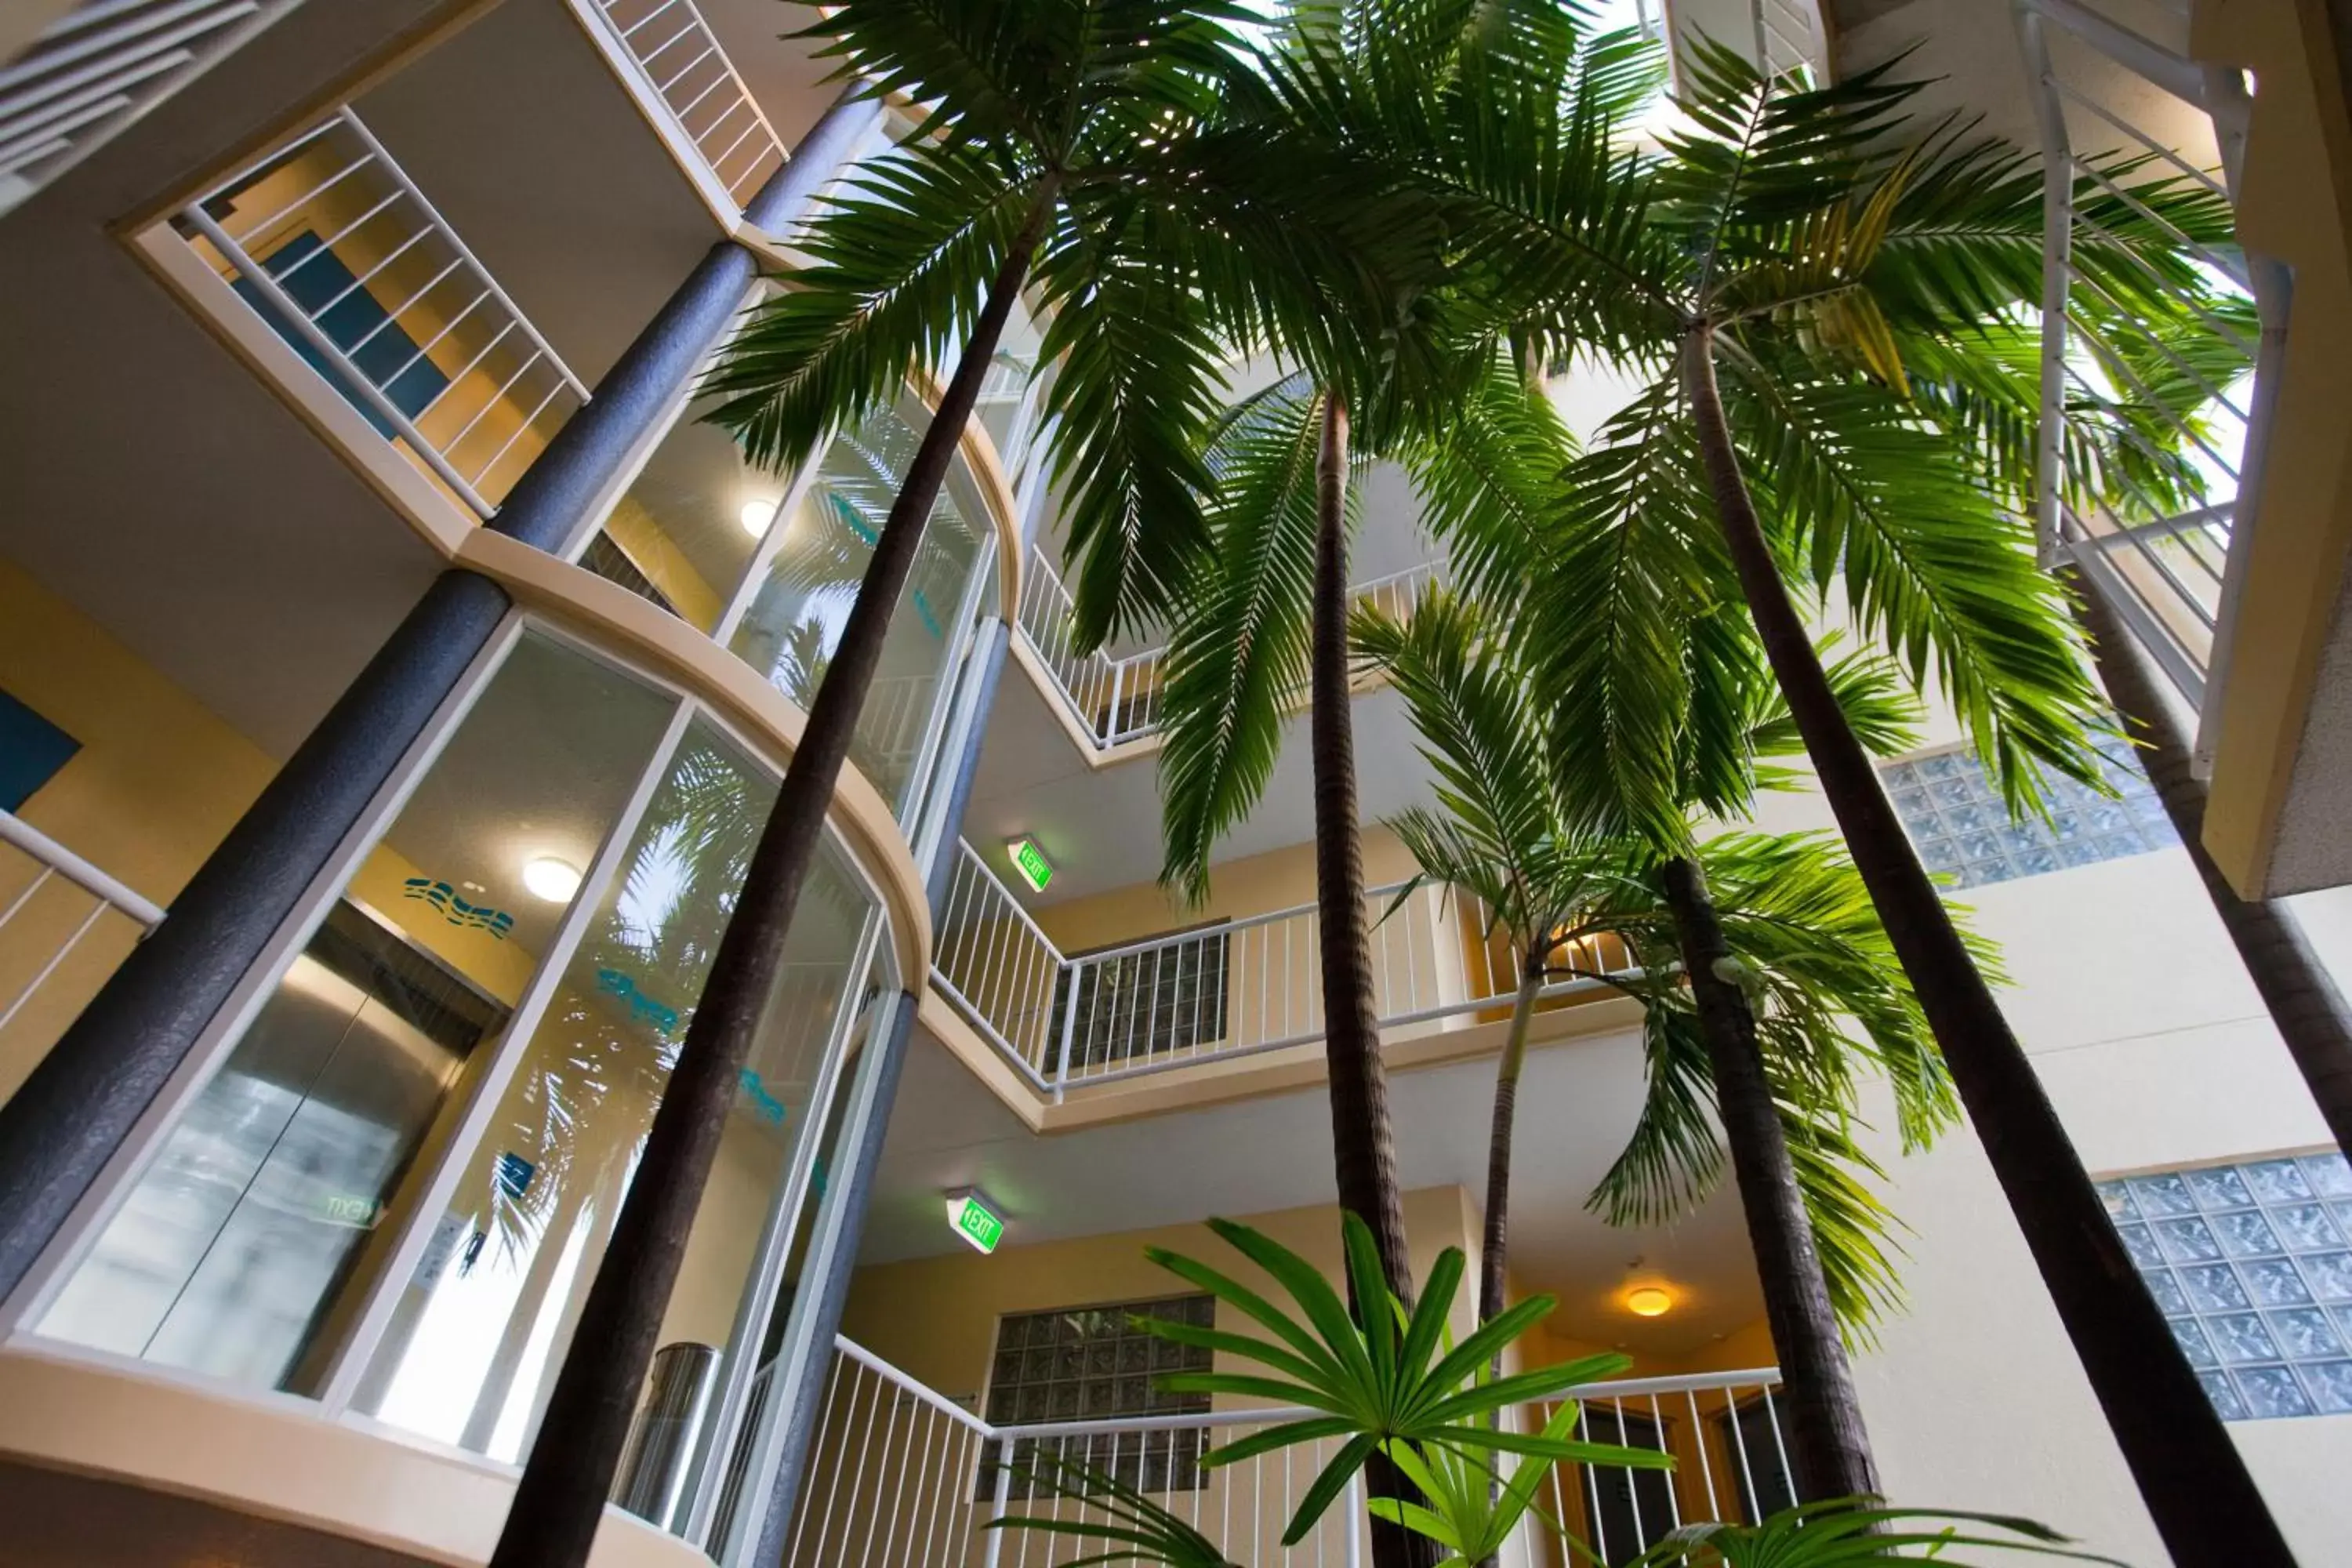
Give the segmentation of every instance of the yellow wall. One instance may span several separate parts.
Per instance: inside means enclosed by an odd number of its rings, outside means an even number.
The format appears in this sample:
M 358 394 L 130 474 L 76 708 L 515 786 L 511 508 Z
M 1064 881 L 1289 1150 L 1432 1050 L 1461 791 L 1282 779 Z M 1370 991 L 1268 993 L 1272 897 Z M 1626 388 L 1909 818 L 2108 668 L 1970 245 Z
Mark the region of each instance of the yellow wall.
M 270 758 L 102 629 L 7 562 L 0 559 L 0 687 L 79 741 L 82 748 L 24 805 L 23 819 L 159 905 L 167 905 L 276 771 Z M 131 946 L 135 932 L 129 920 L 106 915 L 0 1037 L 0 1100 L 13 1091 Z M 0 931 L 0 997 L 12 997 L 81 921 L 90 905 L 86 895 L 55 879 Z M 34 876 L 29 860 L 14 848 L 0 847 L 0 910 L 11 904 Z
M 633 495 L 623 495 L 602 527 L 638 569 L 676 606 L 682 618 L 706 633 L 714 630 L 726 607 L 719 592 L 702 577 L 688 556 L 671 539 L 664 524 Z
M 464 269 L 427 289 L 451 258 L 441 240 L 428 240 L 394 255 L 415 232 L 420 216 L 414 202 L 403 199 L 371 219 L 365 215 L 394 190 L 389 175 L 374 166 L 327 187 L 289 215 L 288 205 L 337 174 L 357 150 L 344 133 L 330 133 L 231 199 L 214 216 L 224 229 L 265 265 L 276 247 L 307 229 L 332 244 L 333 253 L 385 310 L 404 304 L 398 325 L 444 375 L 462 379 L 417 419 L 417 426 L 426 440 L 446 446 L 451 461 L 480 495 L 496 503 L 543 448 L 570 403 L 561 397 L 524 426 L 552 382 L 551 367 L 542 360 L 509 389 L 506 385 L 530 353 L 525 335 L 516 331 L 485 355 L 482 352 L 501 325 L 503 312 L 488 304 L 466 313 L 478 289 Z M 195 247 L 224 278 L 233 275 L 229 263 L 201 238 Z M 287 214 L 258 236 L 247 232 L 279 214 Z
M 1003 1315 L 1191 1294 L 1192 1289 L 1144 1258 L 1145 1247 L 1161 1247 L 1201 1258 L 1262 1289 L 1272 1289 L 1266 1279 L 1199 1224 L 1002 1247 L 990 1257 L 961 1248 L 950 1255 L 862 1268 L 854 1276 L 841 1332 L 940 1393 L 979 1408 L 993 1352 L 998 1320 Z M 1415 1277 L 1424 1279 L 1438 1252 L 1448 1246 L 1475 1248 L 1475 1216 L 1462 1189 L 1444 1186 L 1404 1194 L 1406 1226 Z M 1340 1276 L 1339 1228 L 1334 1205 L 1319 1205 L 1239 1218 L 1311 1260 L 1335 1281 Z M 1247 1321 L 1221 1309 L 1219 1327 L 1241 1331 Z M 1471 1289 L 1466 1282 L 1462 1299 L 1466 1313 Z

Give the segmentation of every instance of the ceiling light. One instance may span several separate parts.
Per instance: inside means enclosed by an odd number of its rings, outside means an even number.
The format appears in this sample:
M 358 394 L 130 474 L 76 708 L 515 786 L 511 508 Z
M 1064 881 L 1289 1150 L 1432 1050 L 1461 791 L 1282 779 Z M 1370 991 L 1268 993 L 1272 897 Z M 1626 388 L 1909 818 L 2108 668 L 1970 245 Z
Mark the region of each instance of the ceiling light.
M 1662 1317 L 1673 1308 L 1674 1299 L 1669 1290 L 1654 1286 L 1643 1286 L 1629 1291 L 1623 1300 L 1627 1309 L 1637 1316 L 1651 1318 Z
M 746 532 L 755 538 L 764 536 L 778 510 L 778 503 L 773 498 L 755 498 L 743 503 L 740 512 L 740 523 Z
M 583 879 L 582 871 L 568 862 L 555 857 L 538 857 L 527 862 L 522 870 L 522 880 L 528 890 L 539 898 L 553 903 L 568 903 L 578 890 Z

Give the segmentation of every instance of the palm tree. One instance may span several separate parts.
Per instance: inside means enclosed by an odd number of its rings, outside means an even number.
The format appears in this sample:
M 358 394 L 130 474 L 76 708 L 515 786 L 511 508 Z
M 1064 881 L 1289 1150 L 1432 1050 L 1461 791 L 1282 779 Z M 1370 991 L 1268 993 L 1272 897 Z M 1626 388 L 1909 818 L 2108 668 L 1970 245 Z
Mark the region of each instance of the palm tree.
M 1223 0 L 974 0 L 943 8 L 911 0 L 846 0 L 813 28 L 845 74 L 921 109 L 921 121 L 899 145 L 866 167 L 797 239 L 814 263 L 752 316 L 705 386 L 720 398 L 710 417 L 735 431 L 752 460 L 788 468 L 898 396 L 911 372 L 959 358 L 884 522 L 646 1140 L 639 1173 L 597 1273 L 576 1337 L 596 1353 L 568 1357 L 493 1561 L 503 1568 L 584 1561 L 745 1055 L 921 535 L 1015 303 L 1033 286 L 1052 316 L 1039 358 L 1057 363 L 1045 410 L 1059 425 L 1055 474 L 1076 548 L 1085 552 L 1097 637 L 1156 600 L 1202 533 L 1201 458 L 1223 354 L 1211 307 L 1252 319 L 1255 272 L 1237 257 L 1316 277 L 1357 304 L 1394 292 L 1376 261 L 1417 231 L 1366 195 L 1362 175 L 1332 159 L 1273 167 L 1252 138 L 1201 132 L 1251 55 L 1227 24 L 1252 14 Z
M 1879 1173 L 1851 1139 L 1858 1066 L 1876 1065 L 1893 1085 L 1906 1148 L 1923 1146 L 1957 1114 L 1947 1077 L 1851 864 L 1816 836 L 1727 837 L 1698 844 L 1580 829 L 1594 815 L 1563 795 L 1553 752 L 1582 741 L 1549 720 L 1552 701 L 1508 611 L 1439 594 L 1402 623 L 1367 610 L 1355 618 L 1355 645 L 1402 694 L 1437 776 L 1441 812 L 1413 808 L 1391 823 L 1430 879 L 1477 899 L 1521 961 L 1521 980 L 1498 1076 L 1487 1193 L 1480 1313 L 1488 1317 L 1503 1304 L 1512 1116 L 1530 1011 L 1541 986 L 1559 973 L 1597 981 L 1642 1003 L 1650 1090 L 1633 1138 L 1592 1199 L 1613 1223 L 1664 1223 L 1677 1217 L 1718 1178 L 1727 1138 L 1775 1341 L 1788 1375 L 1791 1458 L 1804 1496 L 1847 1498 L 1878 1491 L 1839 1326 L 1859 1332 L 1898 1292 L 1882 1242 L 1888 1217 L 1855 1173 Z M 1753 666 L 1735 711 L 1687 721 L 1685 790 L 1696 805 L 1718 776 L 1747 786 L 1706 804 L 1726 816 L 1758 784 L 1788 782 L 1753 761 L 1798 749 L 1786 712 Z M 1912 708 L 1884 661 L 1855 655 L 1831 666 L 1843 707 L 1880 751 L 1908 745 Z M 1696 745 L 1731 746 L 1727 767 L 1699 766 Z M 1627 955 L 1615 966 L 1580 957 L 1613 948 Z M 1850 1040 L 1841 1017 L 1861 1024 L 1862 1040 Z
M 1227 413 L 1207 461 L 1217 480 L 1204 549 L 1177 593 L 1161 690 L 1164 883 L 1190 900 L 1204 894 L 1215 842 L 1247 815 L 1273 773 L 1285 717 L 1303 695 L 1309 713 L 1325 1045 L 1341 1206 L 1371 1226 L 1398 1296 L 1412 1299 L 1375 1010 L 1361 858 L 1347 632 L 1356 468 L 1367 457 L 1426 450 L 1457 403 L 1505 370 L 1492 342 L 1461 332 L 1445 286 L 1459 240 L 1455 197 L 1427 184 L 1410 213 L 1432 230 L 1426 252 L 1398 244 L 1394 189 L 1414 127 L 1459 119 L 1462 104 L 1498 92 L 1568 100 L 1570 121 L 1592 132 L 1663 79 L 1663 58 L 1629 33 L 1588 37 L 1573 10 L 1538 0 L 1484 6 L 1465 0 L 1401 0 L 1401 4 L 1299 5 L 1276 25 L 1278 45 L 1263 58 L 1263 92 L 1237 96 L 1228 124 L 1256 145 L 1280 148 L 1279 159 L 1397 172 L 1368 181 L 1362 214 L 1391 237 L 1387 292 L 1415 284 L 1401 306 L 1365 310 L 1312 268 L 1276 264 L 1258 314 L 1234 321 L 1235 347 L 1257 351 L 1291 373 Z
M 2124 1253 L 2065 1131 L 1878 784 L 1868 752 L 1843 717 L 1783 573 L 1842 595 L 1864 637 L 1892 648 L 1916 681 L 1934 679 L 2016 811 L 2036 810 L 2053 772 L 2103 788 L 2084 720 L 2099 710 L 2060 587 L 2036 570 L 2029 537 L 1984 468 L 2001 445 L 1983 326 L 2012 322 L 2040 298 L 2041 176 L 2015 152 L 1906 118 L 1911 87 L 1877 69 L 1816 91 L 1766 80 L 1727 49 L 1695 47 L 1679 103 L 1686 123 L 1654 156 L 1580 163 L 1588 178 L 1531 182 L 1493 158 L 1475 134 L 1433 139 L 1421 159 L 1428 177 L 1486 195 L 1495 309 L 1552 360 L 1596 353 L 1646 369 L 1652 379 L 1569 471 L 1556 502 L 1542 606 L 1562 719 L 1594 740 L 1571 770 L 1606 774 L 1633 821 L 1672 826 L 1675 775 L 1660 728 L 1707 660 L 1690 657 L 1709 606 L 1734 594 L 1744 604 L 1824 793 L 2095 1392 L 2167 1544 L 2182 1563 L 2288 1562 L 2282 1541 L 2234 1447 Z M 2074 261 L 2120 289 L 2137 289 L 2132 247 L 2161 254 L 2174 240 L 2137 206 L 2201 220 L 2193 199 L 2151 185 L 2130 202 L 2086 192 L 2115 240 L 2078 246 Z M 1640 222 L 1596 222 L 1583 191 L 1600 181 L 1639 193 Z M 1554 295 L 1556 276 L 1612 285 Z

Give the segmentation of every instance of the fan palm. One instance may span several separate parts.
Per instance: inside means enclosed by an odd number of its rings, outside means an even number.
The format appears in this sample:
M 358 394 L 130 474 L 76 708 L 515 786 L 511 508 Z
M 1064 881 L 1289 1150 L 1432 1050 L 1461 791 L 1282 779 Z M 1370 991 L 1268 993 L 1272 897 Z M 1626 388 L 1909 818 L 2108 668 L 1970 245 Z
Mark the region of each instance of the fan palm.
M 2085 719 L 2099 711 L 2061 588 L 2036 569 L 2029 532 L 2004 504 L 2000 468 L 2032 462 L 2019 423 L 1984 386 L 2004 332 L 2041 298 L 2041 175 L 2018 153 L 1907 118 L 1911 87 L 1877 69 L 1816 91 L 1764 79 L 1733 53 L 1695 44 L 1679 102 L 1686 122 L 1654 158 L 1628 154 L 1607 177 L 1639 201 L 1640 222 L 1597 224 L 1579 195 L 1591 180 L 1528 181 L 1473 133 L 1433 138 L 1420 158 L 1431 178 L 1485 195 L 1495 308 L 1552 361 L 1593 353 L 1646 371 L 1651 379 L 1565 474 L 1546 514 L 1539 600 L 1562 721 L 1591 739 L 1566 765 L 1609 785 L 1583 793 L 1659 829 L 1679 816 L 1673 730 L 1709 661 L 1691 657 L 1725 597 L 1744 603 L 1825 795 L 2092 1384 L 2167 1542 L 2183 1562 L 2286 1561 L 2284 1545 L 2234 1447 L 2122 1249 L 2064 1129 L 1881 788 L 1866 749 L 1843 719 L 1788 582 L 1842 591 L 1854 622 L 1946 698 L 2014 810 L 2036 810 L 2053 773 L 2104 788 Z M 2147 289 L 2140 264 L 2179 275 L 2173 232 L 2211 232 L 2217 216 L 2210 194 L 2157 184 L 2126 200 L 2085 191 L 2109 239 L 2077 246 L 2073 263 L 2124 295 Z M 1493 562 L 1528 570 L 1511 533 L 1494 540 Z M 1484 445 L 1494 434 L 1465 419 L 1454 438 Z M 1485 111 L 1523 119 L 1542 107 L 1514 101 Z M 1557 291 L 1555 274 L 1612 284 Z
M 1518 988 L 1497 1078 L 1486 1201 L 1481 1314 L 1500 1310 L 1505 1289 L 1512 1120 L 1530 1016 L 1542 987 L 1558 976 L 1597 981 L 1642 1003 L 1650 1086 L 1634 1135 L 1591 1200 L 1616 1224 L 1673 1220 L 1720 1175 L 1723 1151 L 1709 1110 L 1727 1134 L 1773 1332 L 1789 1379 L 1791 1456 L 1805 1496 L 1846 1497 L 1877 1489 L 1838 1324 L 1860 1331 L 1896 1290 L 1882 1242 L 1888 1217 L 1859 1176 L 1877 1173 L 1850 1137 L 1859 1065 L 1877 1065 L 1892 1083 L 1906 1147 L 1924 1145 L 1956 1112 L 1943 1068 L 1849 862 L 1816 836 L 1725 837 L 1699 845 L 1578 827 L 1595 814 L 1564 794 L 1553 752 L 1583 741 L 1549 720 L 1552 700 L 1509 616 L 1453 595 L 1436 595 L 1402 623 L 1373 611 L 1357 615 L 1355 644 L 1402 695 L 1437 776 L 1440 811 L 1412 808 L 1391 824 L 1430 880 L 1475 899 L 1518 963 Z M 1733 712 L 1689 728 L 1734 752 L 1703 769 L 1686 742 L 1685 794 L 1697 800 L 1702 773 L 1759 783 L 1756 759 L 1797 749 L 1787 717 L 1759 670 L 1753 670 Z M 1831 667 L 1843 707 L 1882 751 L 1908 744 L 1912 708 L 1883 661 L 1853 656 Z M 1724 897 L 1720 910 L 1701 901 L 1710 880 Z M 1850 1040 L 1840 1016 L 1860 1022 L 1862 1041 Z M 1703 962 L 1689 952 L 1695 937 L 1711 948 Z

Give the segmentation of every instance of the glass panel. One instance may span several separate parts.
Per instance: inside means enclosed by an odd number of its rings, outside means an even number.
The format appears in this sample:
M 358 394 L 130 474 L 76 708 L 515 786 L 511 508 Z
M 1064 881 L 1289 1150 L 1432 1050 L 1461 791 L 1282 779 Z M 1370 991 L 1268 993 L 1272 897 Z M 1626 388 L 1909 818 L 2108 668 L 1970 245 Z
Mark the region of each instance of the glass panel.
M 801 1293 L 807 1256 L 822 1217 L 832 1173 L 841 1166 L 845 1120 L 855 1099 L 849 1086 L 877 1026 L 891 1026 L 890 1010 L 881 1005 L 886 994 L 878 984 L 867 985 L 847 1048 L 850 1056 L 830 1103 L 805 1195 L 792 1221 L 790 1241 L 773 1296 L 761 1317 L 747 1398 L 731 1438 L 709 1449 L 704 1461 L 707 1474 L 712 1455 L 724 1451 L 727 1462 L 709 1482 L 717 1488 L 716 1509 L 708 1536 L 714 1556 L 719 1555 L 743 1509 L 764 1506 L 764 1491 L 750 1484 L 763 1430 L 786 1414 L 771 1408 L 771 1392 L 781 1374 L 779 1363 Z M 757 1516 L 740 1521 L 756 1531 Z M 745 1345 L 738 1342 L 735 1353 L 744 1354 Z
M 1953 751 L 1880 764 L 1880 777 L 1929 870 L 1948 875 L 1958 887 L 1979 886 L 2142 853 L 2178 842 L 2153 785 L 2123 742 L 2103 746 L 2104 773 L 2121 798 L 2107 800 L 2076 782 L 2054 776 L 2047 781 L 2053 806 L 2049 819 L 2011 824 L 1995 786 L 1970 752 Z M 2226 1194 L 2200 1194 L 2200 1203 L 2218 1207 Z
M 811 703 L 840 637 L 878 534 L 920 438 L 921 426 L 895 412 L 878 415 L 830 446 L 814 479 L 787 519 L 785 533 L 730 644 L 734 652 L 803 708 Z M 969 520 L 984 516 L 968 476 L 958 464 L 931 514 L 918 559 L 892 617 L 879 671 L 861 715 L 851 755 L 862 773 L 892 799 L 904 821 L 917 794 L 915 766 L 943 686 L 964 595 L 981 552 L 979 530 Z
M 524 1452 L 568 1342 L 776 789 L 772 779 L 706 721 L 697 721 L 681 744 L 547 1010 L 518 1053 L 486 1140 L 469 1153 L 455 1196 L 404 1293 L 355 1403 L 391 1423 L 508 1460 Z M 748 1065 L 665 1329 L 665 1342 L 724 1344 L 767 1212 L 799 1148 L 869 898 L 835 854 L 814 868 L 782 954 L 783 969 Z
M 2124 1242 L 2224 1420 L 2295 1417 L 2352 1407 L 2345 1355 L 2352 1346 L 2352 1322 L 2324 1303 L 2352 1299 L 2352 1263 L 2344 1226 L 2316 1197 L 2342 1177 L 2342 1155 L 2332 1152 L 2137 1176 L 2102 1184 Z M 2132 1214 L 2176 1215 L 2144 1226 L 2125 1218 Z M 2207 1211 L 2201 1217 L 2186 1213 L 2194 1205 Z
M 519 643 L 218 1071 L 165 1135 L 162 1148 L 40 1322 L 45 1334 L 252 1384 L 309 1390 L 414 1204 L 424 1164 L 415 1157 L 445 1127 L 454 1087 L 505 1019 L 660 738 L 672 702 L 602 664 L 535 637 Z
M 715 632 L 773 519 L 783 487 L 781 480 L 751 466 L 731 434 L 702 421 L 713 400 L 694 403 L 662 438 L 641 472 L 604 520 L 579 563 L 636 593 L 707 634 Z

